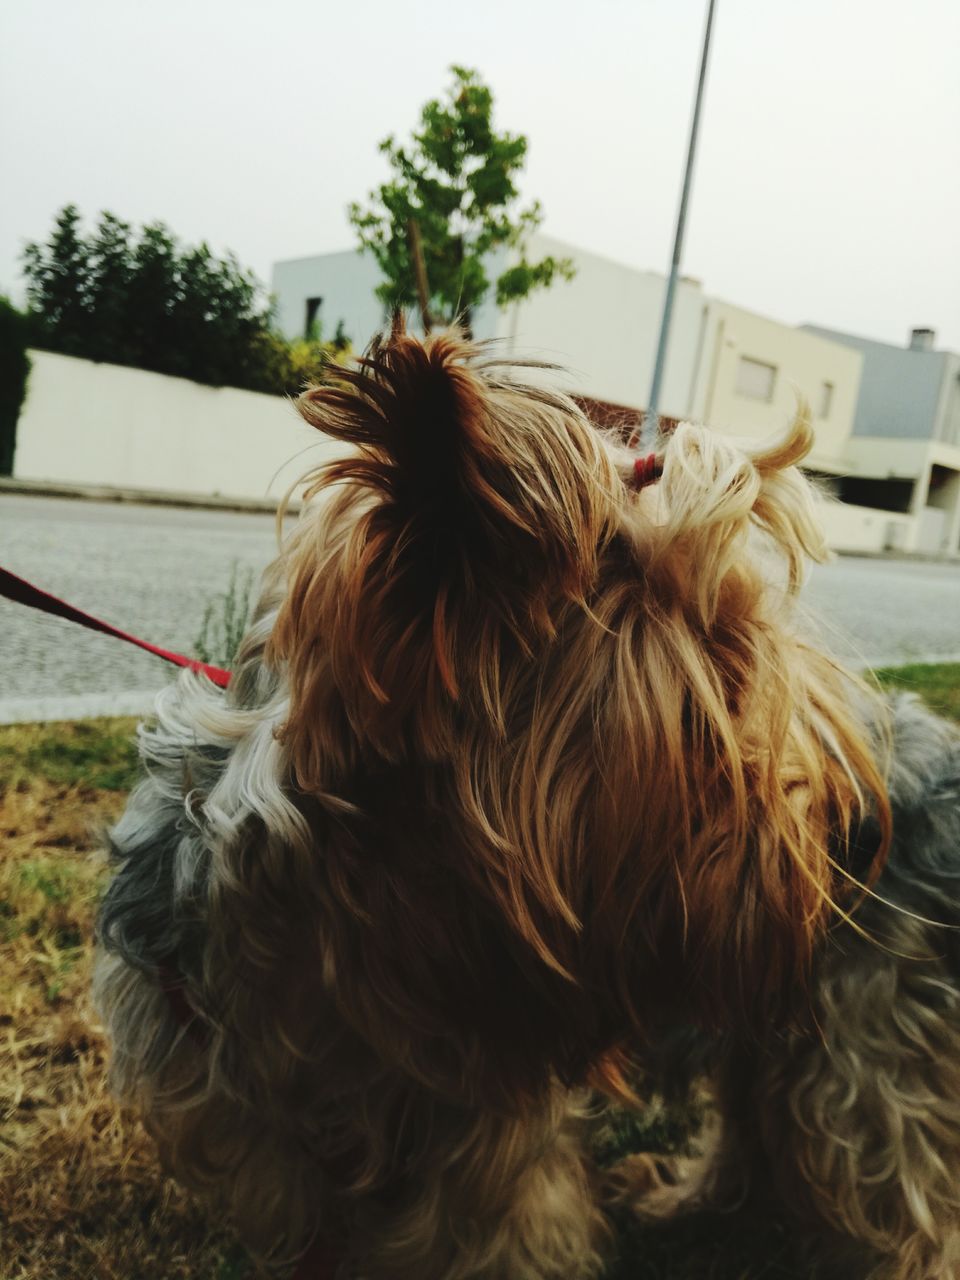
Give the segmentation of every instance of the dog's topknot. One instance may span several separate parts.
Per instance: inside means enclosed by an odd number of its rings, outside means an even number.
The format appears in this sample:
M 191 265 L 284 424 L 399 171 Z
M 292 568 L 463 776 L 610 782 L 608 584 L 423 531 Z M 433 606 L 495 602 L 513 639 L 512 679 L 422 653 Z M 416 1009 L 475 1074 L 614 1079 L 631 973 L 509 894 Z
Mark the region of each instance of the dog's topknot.
M 397 710 L 411 697 L 418 699 L 436 683 L 455 701 L 463 691 L 463 642 L 472 632 L 478 656 L 493 663 L 504 636 L 528 653 L 543 635 L 553 635 L 557 610 L 570 600 L 585 601 L 597 577 L 599 553 L 616 517 L 615 493 L 623 487 L 597 434 L 571 399 L 542 388 L 520 387 L 477 347 L 452 330 L 422 340 L 400 331 L 375 343 L 355 367 L 336 371 L 336 381 L 304 392 L 298 404 L 304 419 L 319 430 L 354 447 L 350 454 L 322 468 L 307 496 L 333 489 L 330 500 L 355 509 L 359 517 L 351 532 L 351 554 L 339 560 L 342 619 L 350 620 L 349 662 L 362 666 L 367 689 L 395 722 Z M 294 656 L 302 651 L 302 628 L 317 616 L 316 603 L 330 587 L 313 545 L 303 544 L 302 555 L 291 555 L 291 595 L 281 618 L 277 644 Z

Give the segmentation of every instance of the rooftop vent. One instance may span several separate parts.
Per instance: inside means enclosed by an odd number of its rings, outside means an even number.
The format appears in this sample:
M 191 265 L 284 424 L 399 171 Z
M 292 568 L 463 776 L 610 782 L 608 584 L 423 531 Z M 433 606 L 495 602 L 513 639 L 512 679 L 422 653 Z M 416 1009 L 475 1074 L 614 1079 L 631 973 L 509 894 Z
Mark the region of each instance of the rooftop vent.
M 922 351 L 933 351 L 936 334 L 935 330 L 928 328 L 914 328 L 911 332 L 909 346 L 909 350 Z

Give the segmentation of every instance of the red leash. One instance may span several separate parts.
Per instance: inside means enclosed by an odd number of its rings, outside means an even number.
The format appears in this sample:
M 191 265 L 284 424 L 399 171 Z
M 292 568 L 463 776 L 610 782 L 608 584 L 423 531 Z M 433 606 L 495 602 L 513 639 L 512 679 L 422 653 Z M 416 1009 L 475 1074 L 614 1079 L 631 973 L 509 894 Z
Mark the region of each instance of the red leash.
M 220 687 L 227 687 L 232 674 L 226 670 L 160 647 L 137 637 L 82 611 L 0 567 L 0 596 L 52 615 L 61 617 L 93 630 L 131 643 L 169 662 L 201 672 Z

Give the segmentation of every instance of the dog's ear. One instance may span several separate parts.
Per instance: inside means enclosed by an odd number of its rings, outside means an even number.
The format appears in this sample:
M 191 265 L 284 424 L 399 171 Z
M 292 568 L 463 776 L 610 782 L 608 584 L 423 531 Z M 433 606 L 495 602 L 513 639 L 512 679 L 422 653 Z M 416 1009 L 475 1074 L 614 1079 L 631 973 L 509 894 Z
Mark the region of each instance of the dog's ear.
M 305 647 L 316 648 L 319 629 L 334 661 L 347 662 L 376 701 L 398 713 L 411 701 L 435 694 L 456 701 L 470 684 L 492 680 L 502 643 L 508 642 L 531 654 L 554 630 L 559 612 L 572 601 L 584 602 L 596 578 L 604 531 L 613 525 L 613 494 L 622 488 L 600 438 L 573 402 L 548 390 L 511 381 L 455 331 L 420 339 L 400 331 L 373 347 L 355 368 L 334 371 L 335 381 L 306 391 L 298 403 L 303 418 L 323 432 L 355 447 L 350 454 L 324 467 L 313 489 L 331 490 L 319 515 L 327 545 L 301 535 L 288 562 L 289 595 L 279 620 L 275 649 L 298 667 Z M 354 682 L 344 664 L 334 674 L 344 689 Z

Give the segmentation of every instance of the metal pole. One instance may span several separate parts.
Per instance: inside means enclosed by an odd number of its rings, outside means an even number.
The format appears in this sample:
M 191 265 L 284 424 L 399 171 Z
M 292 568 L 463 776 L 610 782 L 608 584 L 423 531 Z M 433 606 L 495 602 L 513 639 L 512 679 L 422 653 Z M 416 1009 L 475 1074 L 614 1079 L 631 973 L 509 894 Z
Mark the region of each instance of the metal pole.
M 715 0 L 709 0 L 703 47 L 684 178 L 674 243 L 671 268 L 667 283 L 658 344 L 648 406 L 643 425 L 643 435 L 648 445 L 653 445 L 659 433 L 659 404 L 676 284 L 678 278 L 689 195 L 696 148 L 715 4 Z

